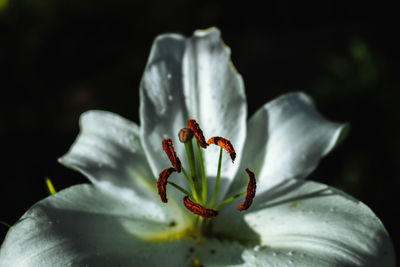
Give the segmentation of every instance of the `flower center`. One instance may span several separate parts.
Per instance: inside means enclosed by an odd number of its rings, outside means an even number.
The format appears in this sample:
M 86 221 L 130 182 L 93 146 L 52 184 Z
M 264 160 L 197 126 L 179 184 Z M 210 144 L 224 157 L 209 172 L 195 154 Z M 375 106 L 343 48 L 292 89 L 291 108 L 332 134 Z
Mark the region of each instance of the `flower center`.
M 162 146 L 172 165 L 172 167 L 165 169 L 159 174 L 159 178 L 157 184 L 158 192 L 162 202 L 168 203 L 166 187 L 168 183 L 184 194 L 183 203 L 186 208 L 195 215 L 205 219 L 210 219 L 217 216 L 220 209 L 224 206 L 242 195 L 246 194 L 244 202 L 236 208 L 240 211 L 247 210 L 252 203 L 256 190 L 256 182 L 254 173 L 248 169 L 246 169 L 249 179 L 247 190 L 227 198 L 218 204 L 215 203 L 218 196 L 221 172 L 222 158 L 222 150 L 226 150 L 233 163 L 236 157 L 236 153 L 232 144 L 229 140 L 222 137 L 212 137 L 206 142 L 202 131 L 196 120 L 188 120 L 187 127 L 180 130 L 178 134 L 180 142 L 184 144 L 189 165 L 189 174 L 182 165 L 180 160 L 176 153 L 171 139 L 163 139 Z M 207 182 L 203 158 L 202 149 L 206 149 L 211 144 L 216 145 L 220 147 L 218 166 L 212 197 L 208 202 L 207 193 Z M 181 173 L 182 172 L 188 184 L 190 191 L 188 191 L 177 184 L 168 180 L 173 172 Z M 197 144 L 197 162 L 195 159 L 196 155 L 193 146 Z M 195 137 L 196 142 L 192 142 L 193 137 Z

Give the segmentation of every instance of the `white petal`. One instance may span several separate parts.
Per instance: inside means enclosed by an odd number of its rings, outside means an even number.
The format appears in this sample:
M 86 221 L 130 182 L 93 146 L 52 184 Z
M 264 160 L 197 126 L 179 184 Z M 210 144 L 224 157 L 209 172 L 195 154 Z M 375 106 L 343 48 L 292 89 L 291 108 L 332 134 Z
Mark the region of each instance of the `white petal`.
M 92 185 L 78 185 L 62 191 L 37 203 L 10 229 L 0 251 L 0 267 L 17 266 L 21 267 L 28 266 L 160 266 L 182 266 L 187 260 L 184 253 L 174 253 L 178 251 L 186 251 L 193 243 L 192 239 L 173 239 L 178 236 L 188 227 L 179 210 L 170 205 L 157 204 L 147 201 L 131 201 L 108 194 Z
M 235 235 L 245 240 L 246 229 L 253 232 L 257 238 L 252 238 L 259 243 L 251 249 L 246 250 L 241 256 L 248 266 L 256 266 L 261 263 L 268 266 L 394 266 L 394 253 L 392 245 L 387 233 L 382 223 L 367 206 L 348 195 L 336 189 L 314 182 L 299 182 L 296 188 L 285 194 L 269 201 L 264 201 L 270 197 L 261 195 L 256 200 L 253 207 L 247 213 L 243 212 L 244 220 L 230 218 L 226 216 L 215 225 L 215 230 L 231 236 Z M 221 214 L 221 219 L 225 215 Z
M 231 141 L 240 156 L 245 137 L 247 109 L 243 83 L 241 76 L 235 71 L 230 59 L 230 49 L 224 45 L 220 38 L 220 33 L 216 28 L 204 31 L 196 31 L 192 37 L 186 38 L 180 35 L 172 34 L 161 35 L 154 42 L 141 84 L 141 106 L 140 110 L 142 141 L 147 153 L 150 164 L 155 174 L 159 172 L 170 165 L 162 150 L 161 143 L 163 138 L 172 138 L 178 155 L 184 163 L 186 163 L 183 145 L 178 142 L 177 134 L 180 129 L 186 127 L 188 119 L 196 119 L 203 131 L 206 139 L 215 136 L 223 136 Z M 207 175 L 212 176 L 216 175 L 218 159 L 218 149 L 210 146 L 207 150 L 203 151 Z M 238 165 L 232 165 L 228 156 L 224 155 L 222 177 L 232 179 Z
M 326 154 L 341 140 L 346 129 L 346 125 L 331 122 L 325 119 L 317 112 L 311 99 L 303 93 L 288 93 L 266 104 L 254 114 L 248 123 L 246 143 L 242 162 L 241 169 L 249 168 L 255 173 L 257 180 L 257 192 L 259 193 L 270 190 L 274 187 L 279 187 L 283 188 L 283 184 L 290 184 L 295 179 L 303 179 L 314 170 L 322 157 Z M 239 173 L 231 190 L 234 191 L 245 186 L 249 180 L 244 171 Z
M 150 169 L 140 141 L 139 131 L 139 127 L 135 124 L 115 114 L 104 111 L 88 111 L 83 114 L 80 119 L 80 133 L 75 142 L 70 149 L 68 153 L 59 159 L 60 163 L 77 170 L 84 174 L 93 184 L 112 184 L 117 187 L 126 190 L 132 189 L 136 192 L 143 192 L 156 189 L 156 177 L 154 177 Z

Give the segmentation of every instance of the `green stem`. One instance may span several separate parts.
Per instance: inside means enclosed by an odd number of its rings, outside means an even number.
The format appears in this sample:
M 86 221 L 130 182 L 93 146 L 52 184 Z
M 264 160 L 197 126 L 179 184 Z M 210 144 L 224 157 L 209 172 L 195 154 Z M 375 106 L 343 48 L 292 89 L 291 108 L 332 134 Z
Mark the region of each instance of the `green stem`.
M 173 186 L 178 190 L 182 192 L 186 195 L 190 197 L 192 197 L 192 195 L 190 193 L 180 186 L 173 182 L 168 181 L 168 185 L 169 184 Z
M 246 191 L 239 193 L 233 196 L 228 198 L 222 202 L 217 206 L 213 209 L 218 210 L 223 206 L 229 203 L 235 199 L 247 193 L 246 192 Z
M 202 152 L 202 149 L 198 143 L 197 144 L 198 151 L 200 164 L 202 179 L 202 202 L 205 204 L 207 201 L 207 181 L 204 164 Z
M 212 207 L 214 204 L 216 200 L 217 195 L 219 190 L 220 176 L 221 172 L 222 158 L 222 148 L 220 148 L 220 152 L 219 156 L 218 167 L 216 181 L 215 185 L 214 190 L 211 201 L 209 206 Z
M 3 221 L 0 221 L 0 224 L 2 224 L 7 227 L 9 228 L 13 227 L 11 225 Z
M 182 171 L 188 183 L 193 195 L 194 200 L 197 201 L 199 200 L 199 198 L 196 190 L 192 179 L 188 174 L 184 168 L 185 167 L 181 166 Z

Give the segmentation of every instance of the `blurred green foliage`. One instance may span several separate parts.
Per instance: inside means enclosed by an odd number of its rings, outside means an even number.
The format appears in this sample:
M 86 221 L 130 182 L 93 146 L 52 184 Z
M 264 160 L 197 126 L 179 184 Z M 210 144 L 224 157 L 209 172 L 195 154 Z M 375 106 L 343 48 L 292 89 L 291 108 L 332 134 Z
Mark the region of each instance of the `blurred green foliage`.
M 3 12 L 7 6 L 8 2 L 8 0 L 0 0 L 0 12 Z

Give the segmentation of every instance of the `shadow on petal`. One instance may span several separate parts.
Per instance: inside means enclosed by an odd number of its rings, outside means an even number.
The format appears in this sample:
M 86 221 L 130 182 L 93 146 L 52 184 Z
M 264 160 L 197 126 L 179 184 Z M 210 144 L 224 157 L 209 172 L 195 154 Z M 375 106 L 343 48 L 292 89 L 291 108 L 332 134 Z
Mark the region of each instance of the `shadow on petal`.
M 313 192 L 308 193 L 294 197 L 281 198 L 278 200 L 273 201 L 281 196 L 286 196 L 290 192 L 297 189 L 304 185 L 307 181 L 303 179 L 299 180 L 286 180 L 267 191 L 260 194 L 261 195 L 256 195 L 253 205 L 250 209 L 251 211 L 255 211 L 267 208 L 270 208 L 279 205 L 291 202 L 296 202 L 301 200 L 322 197 L 330 196 L 335 195 L 340 195 L 345 198 L 356 203 L 360 201 L 334 188 L 326 186 L 325 188 L 317 190 Z
M 8 237 L 3 246 L 4 254 L 2 259 L 16 263 L 15 259 L 7 256 L 7 251 L 20 254 L 18 261 L 29 261 L 34 266 L 56 266 L 83 265 L 87 264 L 95 266 L 157 266 L 167 262 L 166 266 L 181 266 L 185 261 L 183 254 L 176 253 L 176 251 L 185 251 L 194 241 L 189 238 L 182 238 L 178 240 L 166 240 L 162 242 L 147 242 L 146 238 L 171 230 L 168 223 L 153 221 L 146 218 L 132 217 L 132 213 L 126 216 L 96 213 L 84 211 L 61 210 L 54 207 L 45 206 L 39 204 L 34 207 L 11 229 Z M 19 235 L 18 239 L 12 239 L 13 235 Z M 179 224 L 174 227 L 179 229 Z

